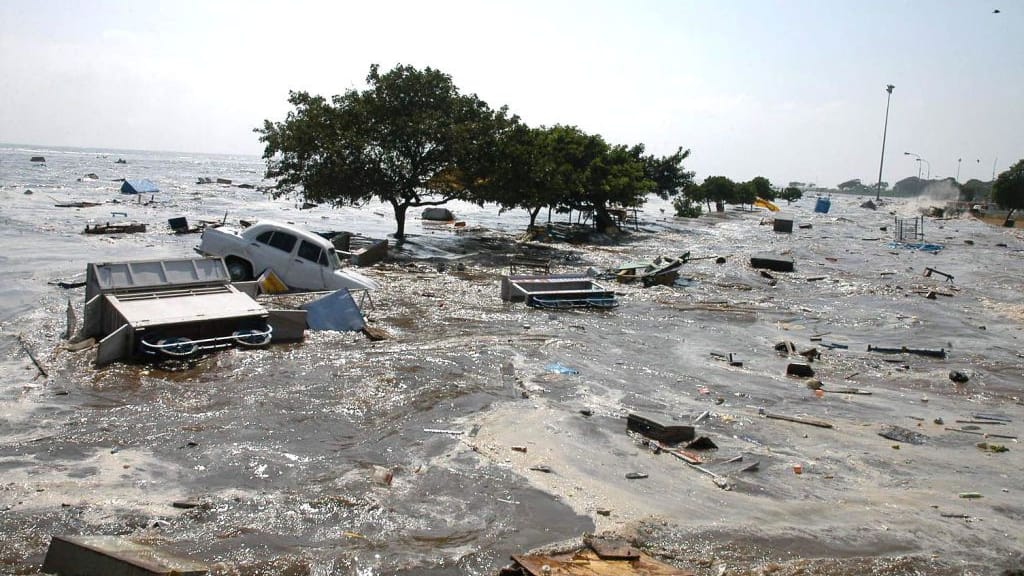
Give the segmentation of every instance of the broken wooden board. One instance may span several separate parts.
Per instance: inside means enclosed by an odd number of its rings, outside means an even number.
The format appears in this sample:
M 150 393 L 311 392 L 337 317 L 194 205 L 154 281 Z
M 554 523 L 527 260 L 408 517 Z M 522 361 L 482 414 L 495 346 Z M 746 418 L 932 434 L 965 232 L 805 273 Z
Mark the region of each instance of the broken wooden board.
M 660 562 L 641 552 L 635 559 L 602 559 L 593 549 L 583 549 L 577 552 L 553 555 L 513 555 L 512 559 L 520 570 L 520 574 L 532 576 L 694 576 L 694 572 Z

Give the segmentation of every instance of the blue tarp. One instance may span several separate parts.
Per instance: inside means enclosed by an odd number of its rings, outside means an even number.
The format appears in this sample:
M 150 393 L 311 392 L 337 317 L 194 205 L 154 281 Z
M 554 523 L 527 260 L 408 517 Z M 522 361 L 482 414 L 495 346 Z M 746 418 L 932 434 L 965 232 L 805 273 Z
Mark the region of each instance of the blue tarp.
M 916 243 L 894 242 L 887 245 L 891 248 L 899 248 L 920 250 L 933 253 L 937 253 L 943 249 L 943 245 L 934 244 L 921 242 L 922 243 Z
M 137 180 L 125 180 L 121 187 L 121 193 L 128 194 L 146 194 L 159 192 L 158 187 L 151 181 L 144 179 Z
M 360 310 L 348 290 L 343 288 L 324 297 L 301 306 L 307 313 L 306 322 L 310 330 L 348 331 L 361 331 L 365 324 Z

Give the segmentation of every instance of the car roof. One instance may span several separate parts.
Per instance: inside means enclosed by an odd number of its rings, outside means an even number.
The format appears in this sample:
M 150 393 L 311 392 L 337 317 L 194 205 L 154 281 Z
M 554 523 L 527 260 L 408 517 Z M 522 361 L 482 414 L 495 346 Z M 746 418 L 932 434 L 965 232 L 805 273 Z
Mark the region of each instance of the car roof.
M 302 238 L 302 239 L 316 244 L 323 249 L 333 249 L 333 244 L 321 236 L 311 231 L 296 226 L 273 220 L 265 220 L 261 219 L 250 228 L 262 233 L 264 228 L 273 229 L 279 229 L 293 234 Z

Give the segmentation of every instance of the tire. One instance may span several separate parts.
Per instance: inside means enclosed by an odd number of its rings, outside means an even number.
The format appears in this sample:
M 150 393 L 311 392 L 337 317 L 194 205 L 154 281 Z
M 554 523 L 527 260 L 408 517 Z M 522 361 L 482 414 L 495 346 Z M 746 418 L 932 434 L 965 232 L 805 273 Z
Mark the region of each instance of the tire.
M 246 261 L 236 257 L 228 257 L 225 262 L 231 281 L 238 282 L 249 281 L 253 279 L 253 274 L 251 265 Z
M 188 338 L 180 337 L 158 340 L 158 344 L 166 347 L 161 349 L 161 353 L 167 356 L 174 357 L 185 357 L 190 356 L 198 351 L 198 345 Z
M 259 334 L 266 330 L 248 329 L 241 329 L 236 331 L 232 334 L 237 344 L 246 347 L 254 347 L 252 348 L 267 346 L 270 342 L 271 338 L 270 334 Z

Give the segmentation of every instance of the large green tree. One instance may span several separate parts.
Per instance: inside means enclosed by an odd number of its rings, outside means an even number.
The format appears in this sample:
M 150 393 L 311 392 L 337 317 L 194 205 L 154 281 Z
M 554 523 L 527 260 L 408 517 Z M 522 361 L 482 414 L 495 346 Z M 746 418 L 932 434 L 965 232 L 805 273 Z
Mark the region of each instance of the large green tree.
M 708 203 L 708 207 L 709 213 L 711 208 L 711 202 L 715 203 L 717 212 L 724 212 L 725 204 L 733 200 L 736 196 L 736 190 L 737 184 L 729 178 L 722 176 L 712 176 L 707 178 L 700 186 L 700 198 Z
M 256 131 L 265 145 L 266 177 L 277 181 L 271 193 L 276 196 L 294 193 L 309 201 L 340 206 L 376 199 L 392 205 L 397 226 L 395 237 L 404 239 L 407 208 L 442 204 L 454 198 L 470 198 L 492 172 L 499 134 L 510 126 L 505 109 L 494 111 L 475 95 L 462 94 L 448 75 L 429 67 L 422 70 L 400 64 L 383 75 L 376 64 L 370 67 L 366 90 L 350 90 L 329 100 L 303 92 L 290 92 L 289 102 L 294 106 L 283 122 L 266 121 Z
M 751 180 L 750 184 L 754 192 L 755 196 L 766 200 L 771 201 L 775 199 L 776 195 L 771 183 L 766 177 L 758 176 Z
M 530 226 L 535 225 L 536 218 L 542 209 L 568 206 L 583 195 L 585 172 L 598 152 L 586 150 L 587 136 L 575 128 L 563 126 L 532 128 L 517 121 L 509 129 L 502 132 L 489 176 L 474 198 L 480 201 L 492 202 L 501 206 L 503 210 L 525 209 L 530 217 Z
M 1024 159 L 1018 161 L 1007 170 L 998 175 L 992 187 L 992 198 L 1001 207 L 1008 210 L 1005 223 L 1009 224 L 1014 210 L 1024 210 Z
M 653 182 L 653 192 L 665 201 L 679 194 L 685 194 L 696 186 L 694 179 L 694 172 L 686 170 L 682 163 L 690 156 L 690 150 L 685 150 L 680 147 L 676 152 L 670 155 L 659 157 L 652 155 L 642 156 L 646 178 Z

